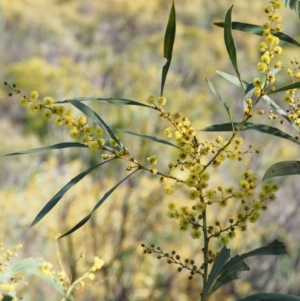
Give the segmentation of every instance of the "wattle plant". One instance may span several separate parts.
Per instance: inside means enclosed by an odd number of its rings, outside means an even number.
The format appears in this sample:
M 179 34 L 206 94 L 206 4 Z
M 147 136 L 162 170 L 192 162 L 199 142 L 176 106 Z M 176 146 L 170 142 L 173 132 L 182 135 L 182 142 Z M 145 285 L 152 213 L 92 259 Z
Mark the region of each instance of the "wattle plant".
M 193 239 L 199 241 L 199 249 L 202 253 L 202 259 L 199 263 L 189 259 L 182 260 L 177 251 L 165 252 L 158 246 L 141 244 L 145 254 L 153 253 L 160 259 L 166 259 L 167 263 L 177 266 L 178 271 L 187 270 L 189 280 L 201 278 L 202 284 L 198 299 L 205 301 L 222 286 L 238 278 L 238 272 L 251 270 L 244 260 L 249 257 L 264 255 L 281 255 L 287 253 L 283 243 L 275 239 L 267 245 L 246 253 L 231 257 L 230 251 L 227 247 L 236 236 L 237 231 L 245 232 L 252 223 L 256 223 L 275 199 L 279 187 L 277 183 L 267 182 L 262 184 L 255 171 L 240 167 L 240 180 L 233 186 L 223 183 L 216 186 L 209 181 L 218 173 L 219 167 L 232 161 L 242 161 L 245 155 L 257 156 L 259 153 L 254 144 L 245 145 L 241 132 L 253 130 L 289 140 L 294 143 L 300 144 L 298 135 L 293 136 L 275 127 L 251 122 L 252 116 L 265 114 L 259 103 L 267 103 L 270 107 L 269 120 L 281 118 L 290 124 L 299 134 L 300 124 L 300 98 L 295 97 L 300 85 L 296 80 L 300 78 L 299 63 L 295 58 L 292 62 L 292 69 L 286 69 L 292 83 L 282 87 L 276 87 L 276 75 L 284 69 L 279 59 L 283 49 L 280 42 L 284 41 L 298 47 L 299 43 L 282 32 L 280 9 L 285 6 L 291 8 L 300 16 L 300 8 L 299 1 L 289 1 L 273 0 L 264 8 L 265 20 L 261 26 L 231 21 L 232 7 L 228 10 L 224 22 L 214 24 L 224 29 L 224 42 L 236 76 L 220 71 L 215 71 L 229 82 L 239 87 L 242 96 L 244 109 L 242 115 L 233 121 L 230 109 L 213 83 L 206 79 L 211 90 L 224 106 L 228 116 L 228 122 L 209 126 L 201 130 L 208 132 L 220 132 L 219 136 L 211 141 L 203 140 L 199 131 L 192 125 L 192 121 L 182 112 L 171 111 L 172 105 L 163 94 L 168 71 L 171 65 L 176 29 L 176 16 L 174 2 L 171 8 L 164 39 L 164 56 L 167 61 L 163 67 L 160 94 L 155 96 L 149 96 L 145 102 L 123 99 L 94 97 L 78 98 L 56 101 L 49 95 L 40 100 L 38 91 L 33 91 L 29 96 L 25 95 L 20 98 L 20 103 L 45 118 L 53 121 L 56 126 L 66 127 L 73 142 L 65 142 L 41 148 L 11 153 L 9 156 L 26 154 L 55 149 L 78 147 L 94 152 L 101 152 L 101 161 L 81 173 L 71 180 L 48 201 L 32 222 L 31 227 L 41 221 L 73 186 L 94 170 L 115 160 L 125 160 L 128 175 L 104 194 L 96 203 L 91 212 L 59 238 L 69 235 L 84 225 L 101 205 L 122 183 L 135 174 L 146 172 L 156 176 L 162 185 L 162 189 L 167 196 L 171 195 L 177 190 L 183 191 L 187 197 L 184 201 L 172 200 L 168 206 L 168 217 L 178 223 L 178 230 L 186 233 Z M 174 160 L 169 159 L 168 172 L 161 171 L 159 156 L 151 153 L 145 158 L 136 158 L 132 156 L 130 147 L 125 145 L 117 135 L 115 129 L 108 125 L 100 115 L 85 104 L 86 100 L 116 105 L 133 106 L 156 111 L 161 122 L 167 124 L 161 138 L 118 128 L 121 132 L 158 143 L 165 148 L 173 147 L 176 156 Z M 232 33 L 232 29 L 262 36 L 262 40 L 257 47 L 261 55 L 256 67 L 258 75 L 249 81 L 243 80 L 238 67 L 236 49 Z M 266 172 L 263 180 L 286 175 L 300 174 L 300 163 L 296 161 L 274 163 Z M 259 293 L 241 299 L 241 301 L 260 300 L 300 300 L 300 297 L 274 293 Z M 222 221 L 215 217 L 215 211 L 230 207 L 231 215 L 226 222 Z M 280 92 L 284 92 L 283 103 L 278 104 L 270 97 Z M 16 86 L 5 83 L 11 90 L 10 95 L 22 93 Z M 82 114 L 77 116 L 68 105 L 77 108 Z M 221 132 L 230 132 L 229 139 L 223 139 Z M 285 102 L 288 106 L 288 113 L 282 106 Z M 169 104 L 171 108 L 166 109 Z

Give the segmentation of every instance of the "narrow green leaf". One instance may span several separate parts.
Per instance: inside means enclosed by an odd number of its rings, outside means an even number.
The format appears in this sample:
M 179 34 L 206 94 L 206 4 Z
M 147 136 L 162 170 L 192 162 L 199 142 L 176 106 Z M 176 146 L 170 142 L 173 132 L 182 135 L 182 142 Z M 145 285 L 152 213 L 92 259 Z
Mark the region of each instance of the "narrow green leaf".
M 119 139 L 113 132 L 107 124 L 102 120 L 100 116 L 86 105 L 85 104 L 74 99 L 67 101 L 70 103 L 82 112 L 87 116 L 96 121 L 100 127 L 102 127 L 112 139 L 116 142 L 117 142 L 121 149 L 122 147 L 123 149 L 123 145 L 122 143 Z
M 263 30 L 261 26 L 246 23 L 238 22 L 232 22 L 232 29 L 241 31 L 257 35 L 262 36 L 263 32 Z M 282 32 L 277 32 L 273 30 L 272 33 L 273 35 L 277 37 L 281 40 L 294 45 L 300 47 L 300 43 L 299 43 L 295 40 Z M 223 28 L 224 26 L 224 22 L 217 22 L 213 24 L 217 26 Z
M 146 104 L 131 100 L 125 99 L 106 98 L 92 97 L 78 97 L 80 98 L 75 98 L 61 101 L 57 101 L 54 103 L 68 103 L 72 100 L 81 101 L 98 101 L 98 102 L 114 104 L 119 105 L 126 105 L 139 106 L 152 108 L 154 108 Z
M 19 261 L 8 267 L 0 276 L 0 283 L 4 283 L 2 282 L 9 280 L 12 276 L 17 275 L 24 272 L 32 274 L 37 276 L 43 280 L 45 282 L 49 284 L 58 292 L 62 295 L 64 295 L 64 292 L 61 286 L 58 285 L 59 281 L 59 279 L 58 278 L 56 283 L 54 279 L 47 277 L 43 274 L 40 272 L 39 267 L 45 262 L 43 258 L 39 258 L 35 259 L 31 257 L 30 258 L 26 258 Z
M 300 88 L 300 82 L 296 82 L 296 83 L 291 84 L 277 89 L 273 91 L 267 93 L 268 95 L 280 92 L 289 90 L 293 89 L 297 89 Z
M 299 175 L 300 173 L 300 161 L 281 161 L 283 162 L 278 162 L 272 165 L 266 172 L 263 177 L 263 181 L 264 180 L 279 176 L 295 175 Z
M 238 275 L 237 273 L 241 271 L 248 271 L 251 269 L 250 268 L 242 259 L 234 264 L 233 263 L 230 267 L 230 269 L 228 269 L 219 276 L 211 290 L 209 291 L 209 295 L 210 295 L 221 287 L 227 283 L 237 279 L 239 279 Z
M 173 3 L 170 12 L 167 26 L 164 39 L 164 56 L 167 60 L 167 61 L 162 70 L 161 92 L 161 95 L 163 95 L 164 86 L 167 74 L 171 63 L 174 43 L 176 31 L 176 15 L 174 1 Z
M 58 149 L 74 147 L 79 147 L 86 148 L 88 147 L 84 144 L 76 142 L 63 142 L 65 143 L 61 143 L 45 147 L 37 148 L 28 150 L 24 150 L 24 151 L 7 154 L 4 156 L 10 156 L 19 155 L 28 154 L 45 151 L 54 149 Z
M 65 295 L 65 293 L 60 285 L 59 286 L 60 281 L 59 279 L 55 277 L 53 278 L 48 277 L 43 274 L 39 269 L 40 268 L 33 268 L 35 269 L 31 269 L 27 270 L 27 272 L 32 274 L 38 277 L 43 280 L 43 281 L 51 286 L 59 293 L 63 296 Z M 69 296 L 67 300 L 74 300 L 74 299 L 70 297 Z
M 227 270 L 233 265 L 240 261 L 250 257 L 256 256 L 269 255 L 283 255 L 287 254 L 287 252 L 284 244 L 276 239 L 273 242 L 264 247 L 261 247 L 246 253 L 244 253 L 241 255 L 237 255 L 229 260 L 224 266 L 221 271 L 220 274 Z
M 246 81 L 242 80 L 242 84 L 243 84 L 241 87 L 241 83 L 238 78 L 225 72 L 219 70 L 215 70 L 215 72 L 224 78 L 228 81 L 236 85 L 245 89 L 247 88 L 248 84 Z
M 261 247 L 247 253 L 241 255 L 237 255 L 229 260 L 222 268 L 219 273 L 220 275 L 209 293 L 209 295 L 227 283 L 239 278 L 236 272 L 245 271 L 249 271 L 250 267 L 244 262 L 244 259 L 255 256 L 268 255 L 280 255 L 287 254 L 286 249 L 283 243 L 275 239 L 273 242 L 264 247 Z
M 238 68 L 237 62 L 236 51 L 234 40 L 232 34 L 232 28 L 231 15 L 233 7 L 232 5 L 231 7 L 227 12 L 225 17 L 224 30 L 224 39 L 226 47 L 228 54 L 238 78 L 242 87 L 243 87 L 243 82 L 242 82 Z
M 300 5 L 299 0 L 283 0 L 284 5 L 289 8 L 295 11 L 299 18 L 300 18 Z
M 222 103 L 224 106 L 227 113 L 229 117 L 229 119 L 232 125 L 232 131 L 234 131 L 235 130 L 232 123 L 232 119 L 230 111 L 228 105 L 227 105 L 218 91 L 214 86 L 212 82 L 210 82 L 207 78 L 207 81 L 211 90 L 217 97 Z
M 164 56 L 167 60 L 171 60 L 172 59 L 172 55 L 175 38 L 176 28 L 176 15 L 174 1 L 173 1 L 169 16 L 169 18 L 165 34 L 164 43 Z
M 70 234 L 74 232 L 84 225 L 90 218 L 92 215 L 102 204 L 114 191 L 117 187 L 131 176 L 136 172 L 139 170 L 136 170 L 130 174 L 123 179 L 119 182 L 113 187 L 108 191 L 105 194 L 97 203 L 89 214 L 85 217 L 71 229 L 59 237 L 59 239 Z
M 142 138 L 148 139 L 155 142 L 160 143 L 171 146 L 177 148 L 181 150 L 181 148 L 174 144 L 168 141 L 152 136 L 141 134 L 127 130 L 125 130 L 117 128 L 112 128 L 115 130 L 128 134 L 141 137 Z
M 279 130 L 279 129 L 262 124 L 253 123 L 247 122 L 240 131 L 253 130 L 268 134 L 288 140 L 299 145 L 300 145 L 300 142 L 293 137 L 284 132 Z M 216 124 L 205 128 L 200 131 L 215 132 L 228 132 L 232 131 L 232 127 L 231 123 L 226 123 L 222 124 Z M 237 129 L 238 129 L 241 124 L 240 122 L 234 122 L 233 124 L 236 130 Z
M 224 246 L 221 250 L 213 264 L 211 271 L 209 275 L 208 280 L 205 287 L 204 292 L 203 290 L 204 299 L 208 299 L 206 298 L 210 295 L 209 293 L 210 289 L 223 267 L 226 263 L 230 257 L 230 250 L 228 249 Z
M 274 293 L 259 293 L 251 295 L 237 301 L 300 301 L 300 297 L 298 296 L 286 294 Z
M 112 160 L 105 161 L 98 164 L 86 170 L 78 175 L 70 181 L 52 197 L 42 209 L 35 218 L 31 224 L 30 227 L 32 227 L 48 214 L 59 201 L 68 190 L 69 190 L 82 179 L 88 174 L 94 170 L 95 169 L 115 159 L 110 159 Z
M 254 86 L 251 82 L 250 84 L 247 82 L 243 80 L 240 82 L 238 78 L 236 77 L 221 71 L 217 70 L 215 72 L 220 75 L 227 80 L 232 83 L 238 86 L 243 88 L 245 91 L 243 104 L 244 108 L 244 110 L 247 106 L 246 100 L 249 98 L 251 98 L 253 93 L 254 87 Z
M 42 258 L 37 259 L 33 259 L 31 256 L 30 258 L 26 258 L 19 261 L 10 266 L 6 269 L 3 272 L 0 276 L 0 283 L 2 283 L 7 280 L 12 276 L 22 272 L 26 272 L 29 269 L 40 266 L 44 261 Z

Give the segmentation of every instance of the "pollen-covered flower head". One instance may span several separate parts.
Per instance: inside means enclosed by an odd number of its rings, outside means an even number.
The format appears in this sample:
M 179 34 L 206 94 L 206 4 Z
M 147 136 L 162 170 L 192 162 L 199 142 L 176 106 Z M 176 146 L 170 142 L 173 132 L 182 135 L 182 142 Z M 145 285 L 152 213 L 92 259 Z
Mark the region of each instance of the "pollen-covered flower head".
M 104 130 L 102 128 L 98 127 L 94 129 L 93 134 L 97 137 L 102 137 L 104 134 Z
M 147 161 L 152 165 L 153 165 L 157 164 L 158 160 L 157 156 L 155 155 L 153 155 L 149 157 L 148 156 Z
M 52 97 L 48 96 L 46 97 L 44 97 L 43 101 L 45 105 L 51 105 L 54 101 Z
M 157 102 L 160 106 L 164 106 L 166 104 L 167 100 L 167 98 L 163 96 L 159 97 L 158 96 Z
M 156 100 L 155 96 L 152 95 L 148 97 L 147 100 L 146 100 L 148 104 L 154 104 Z
M 189 199 L 191 200 L 195 200 L 199 198 L 200 194 L 201 193 L 197 190 L 190 190 L 189 193 Z
M 77 120 L 79 124 L 84 125 L 85 124 L 87 120 L 86 116 L 81 115 L 77 117 Z
M 88 148 L 92 151 L 94 151 L 98 149 L 99 147 L 98 142 L 94 140 L 90 140 L 92 141 L 88 141 Z
M 201 236 L 201 230 L 197 229 L 195 231 L 194 229 L 191 233 L 191 237 L 194 239 L 199 239 Z
M 166 185 L 164 188 L 164 190 L 165 194 L 169 195 L 173 194 L 174 190 L 174 186 L 170 185 Z
M 263 73 L 267 71 L 268 67 L 268 66 L 267 64 L 263 62 L 259 62 L 257 65 L 257 70 Z
M 33 99 L 37 99 L 39 97 L 39 93 L 36 91 L 32 91 L 31 94 L 31 98 Z

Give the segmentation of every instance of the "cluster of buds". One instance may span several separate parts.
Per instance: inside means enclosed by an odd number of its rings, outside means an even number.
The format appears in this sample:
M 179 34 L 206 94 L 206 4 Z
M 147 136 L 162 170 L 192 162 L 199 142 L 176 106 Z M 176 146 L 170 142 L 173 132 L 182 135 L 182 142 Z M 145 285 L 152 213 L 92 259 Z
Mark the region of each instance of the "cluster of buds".
M 160 247 L 156 247 L 153 244 L 149 247 L 145 246 L 145 244 L 141 244 L 144 254 L 153 254 L 151 253 L 157 254 L 157 258 L 159 259 L 166 258 L 168 264 L 173 264 L 178 265 L 177 271 L 180 272 L 185 269 L 186 270 L 190 271 L 190 275 L 188 277 L 189 280 L 192 280 L 194 275 L 197 274 L 203 275 L 203 270 L 204 266 L 198 266 L 196 265 L 194 260 L 192 259 L 186 259 L 182 260 L 180 254 L 179 256 L 175 250 L 174 249 L 171 253 L 163 252 Z M 214 260 L 215 259 L 217 254 L 216 254 L 211 251 L 208 253 L 210 254 L 209 263 L 211 264 Z

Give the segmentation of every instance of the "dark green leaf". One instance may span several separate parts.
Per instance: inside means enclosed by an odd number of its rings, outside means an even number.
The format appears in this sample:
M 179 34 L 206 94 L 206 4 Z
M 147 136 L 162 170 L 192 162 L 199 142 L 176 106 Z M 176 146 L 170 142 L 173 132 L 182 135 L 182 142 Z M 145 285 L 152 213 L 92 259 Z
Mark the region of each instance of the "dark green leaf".
M 214 284 L 208 295 L 210 295 L 221 287 L 227 283 L 237 279 L 239 279 L 239 278 L 237 273 L 241 271 L 249 271 L 250 269 L 250 267 L 242 260 L 240 260 L 230 266 L 230 268 L 229 268 L 220 275 Z M 238 256 L 234 257 L 235 258 Z
M 79 147 L 86 148 L 88 147 L 84 144 L 75 142 L 63 142 L 65 143 L 61 143 L 45 147 L 37 148 L 23 151 L 19 152 L 9 153 L 11 154 L 7 154 L 4 156 L 8 156 L 19 155 L 28 154 L 45 151 L 54 149 L 58 149 L 74 147 Z
M 283 243 L 278 241 L 279 240 L 274 240 L 273 242 L 264 247 L 261 247 L 247 253 L 241 255 L 237 255 L 229 260 L 222 268 L 219 272 L 217 280 L 209 293 L 209 295 L 221 287 L 225 284 L 239 278 L 236 272 L 245 271 L 249 271 L 250 267 L 244 262 L 244 259 L 255 256 L 268 255 L 280 255 L 287 254 L 286 249 Z
M 214 86 L 213 83 L 208 80 L 207 81 L 211 90 L 217 97 L 222 103 L 223 104 L 231 122 L 232 123 L 232 119 L 230 111 L 228 106 L 224 101 L 222 97 L 218 91 Z M 234 131 L 234 128 L 232 124 L 232 130 Z
M 286 133 L 279 130 L 279 129 L 262 124 L 259 124 L 247 122 L 240 131 L 253 130 L 255 130 L 264 133 L 279 137 L 285 139 L 286 139 L 299 145 L 300 145 L 300 142 L 291 136 Z M 202 131 L 213 132 L 228 132 L 232 131 L 232 127 L 231 123 L 225 123 L 223 124 L 218 124 L 207 127 L 203 129 L 202 130 Z M 236 130 L 240 127 L 241 123 L 237 122 L 234 122 L 233 124 Z
M 104 98 L 95 97 L 82 97 L 78 98 L 70 99 L 68 100 L 58 101 L 55 103 L 68 103 L 71 101 L 69 100 L 84 101 L 96 101 L 100 102 L 113 104 L 120 105 L 125 105 L 140 106 L 152 108 L 152 107 L 146 104 L 131 100 L 125 99 Z
M 277 89 L 273 91 L 266 93 L 269 94 L 267 95 L 276 93 L 289 90 L 293 89 L 297 89 L 300 88 L 300 82 L 296 82 L 296 83 L 291 84 Z
M 125 130 L 117 128 L 112 128 L 115 130 L 123 132 L 127 134 L 133 135 L 136 136 L 143 138 L 148 139 L 155 142 L 160 143 L 171 146 L 177 148 L 181 150 L 181 148 L 174 144 L 168 141 L 158 138 L 154 136 L 152 136 L 141 134 L 127 130 Z
M 205 288 L 203 292 L 204 298 L 205 300 L 210 295 L 209 290 L 210 292 L 211 287 L 219 274 L 223 267 L 226 263 L 230 257 L 230 250 L 228 249 L 224 246 L 221 250 L 213 264 L 211 271 L 209 275 L 208 280 L 206 284 Z
M 299 18 L 300 18 L 300 4 L 299 0 L 283 0 L 284 5 L 289 8 L 295 11 Z
M 300 161 L 281 161 L 283 162 L 278 162 L 274 164 L 268 169 L 264 175 L 263 180 L 268 179 L 279 176 L 295 175 L 299 175 L 300 173 Z
M 164 86 L 167 74 L 171 63 L 174 43 L 176 31 L 176 15 L 174 1 L 173 3 L 170 12 L 167 26 L 164 39 L 164 56 L 167 60 L 167 61 L 162 70 L 161 92 L 161 95 L 163 95 Z
M 65 233 L 61 236 L 58 238 L 61 238 L 70 234 L 74 232 L 84 225 L 90 218 L 94 212 L 113 192 L 118 186 L 131 176 L 136 172 L 139 170 L 136 170 L 130 174 L 123 179 L 119 182 L 113 187 L 108 191 L 105 194 L 97 203 L 89 214 L 85 217 L 71 229 Z
M 58 202 L 69 189 L 70 189 L 88 174 L 94 170 L 95 169 L 113 160 L 113 159 L 106 161 L 98 164 L 86 170 L 78 175 L 70 181 L 52 197 L 42 209 L 35 218 L 31 224 L 30 227 L 32 227 L 36 224 L 49 213 Z
M 224 39 L 226 47 L 228 54 L 238 78 L 240 82 L 242 87 L 243 87 L 243 83 L 240 77 L 240 73 L 239 72 L 237 63 L 236 50 L 234 40 L 232 34 L 232 28 L 231 15 L 233 7 L 232 5 L 231 7 L 227 12 L 225 17 L 224 30 Z
M 74 99 L 72 100 L 68 100 L 69 104 L 70 103 L 82 112 L 93 120 L 97 122 L 100 127 L 104 128 L 104 129 L 108 134 L 120 147 L 121 148 L 123 148 L 123 144 L 122 143 L 119 139 L 113 132 L 107 124 L 102 120 L 100 116 L 86 105 L 85 104 Z
M 261 35 L 263 34 L 263 30 L 261 26 L 246 23 L 238 22 L 232 22 L 232 29 L 237 30 L 243 31 L 249 33 L 262 36 Z M 281 40 L 286 42 L 297 46 L 300 47 L 300 43 L 299 43 L 295 40 L 289 36 L 281 32 L 272 31 L 272 34 L 277 37 Z M 213 24 L 219 27 L 224 27 L 224 22 L 216 22 L 218 23 L 215 23 Z
M 256 293 L 258 294 L 251 295 L 242 299 L 238 300 L 239 301 L 300 301 L 300 297 L 298 296 L 285 294 L 275 293 Z

